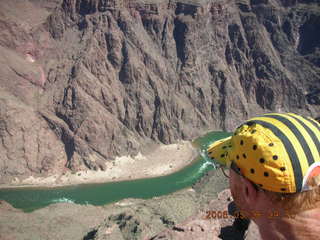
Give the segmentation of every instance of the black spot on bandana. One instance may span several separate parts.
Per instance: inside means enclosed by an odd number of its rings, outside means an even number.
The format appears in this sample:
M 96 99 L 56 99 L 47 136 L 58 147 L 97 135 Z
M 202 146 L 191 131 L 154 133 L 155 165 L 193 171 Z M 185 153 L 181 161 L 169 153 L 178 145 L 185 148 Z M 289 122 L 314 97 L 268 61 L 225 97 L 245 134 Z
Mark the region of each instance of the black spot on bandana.
M 265 159 L 264 158 L 260 158 L 259 162 L 260 160 L 260 163 L 264 163 L 265 161 Z
M 253 175 L 255 172 L 255 170 L 254 169 L 250 169 L 250 171 Z
M 268 172 L 264 172 L 264 176 L 267 177 L 269 176 L 269 173 Z
M 250 121 L 246 123 L 248 126 L 251 126 L 255 123 L 252 121 Z
M 257 149 L 257 145 L 253 145 L 253 150 L 256 150 Z
M 278 158 L 277 154 L 276 156 L 275 154 L 273 157 L 273 160 L 277 160 Z

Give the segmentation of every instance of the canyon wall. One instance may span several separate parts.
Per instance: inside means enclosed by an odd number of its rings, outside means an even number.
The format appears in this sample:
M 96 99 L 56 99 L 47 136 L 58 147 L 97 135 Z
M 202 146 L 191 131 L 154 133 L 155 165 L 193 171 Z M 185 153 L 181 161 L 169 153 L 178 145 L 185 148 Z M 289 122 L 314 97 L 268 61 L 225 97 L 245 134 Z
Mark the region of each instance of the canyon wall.
M 180 139 L 191 140 L 210 130 L 232 130 L 242 121 L 257 114 L 273 111 L 290 111 L 315 117 L 320 115 L 320 38 L 318 32 L 320 28 L 320 7 L 316 0 L 251 0 L 171 1 L 61 0 L 0 0 L 0 141 L 0 182 L 5 183 L 12 179 L 33 175 L 46 175 L 70 170 L 75 171 L 82 169 L 105 169 L 105 163 L 117 156 L 136 153 L 151 143 L 172 143 Z

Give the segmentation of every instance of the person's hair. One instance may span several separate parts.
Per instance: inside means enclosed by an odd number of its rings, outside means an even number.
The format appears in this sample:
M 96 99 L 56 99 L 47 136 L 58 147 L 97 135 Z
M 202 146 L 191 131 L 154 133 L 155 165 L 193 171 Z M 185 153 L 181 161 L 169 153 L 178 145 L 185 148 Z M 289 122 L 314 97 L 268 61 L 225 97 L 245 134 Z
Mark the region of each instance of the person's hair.
M 300 212 L 320 207 L 320 176 L 319 176 L 312 178 L 310 183 L 309 184 L 309 185 L 315 187 L 312 189 L 307 191 L 296 193 L 279 193 L 267 191 L 264 191 L 269 198 L 275 205 L 279 206 L 282 210 L 286 211 L 291 214 L 296 214 Z

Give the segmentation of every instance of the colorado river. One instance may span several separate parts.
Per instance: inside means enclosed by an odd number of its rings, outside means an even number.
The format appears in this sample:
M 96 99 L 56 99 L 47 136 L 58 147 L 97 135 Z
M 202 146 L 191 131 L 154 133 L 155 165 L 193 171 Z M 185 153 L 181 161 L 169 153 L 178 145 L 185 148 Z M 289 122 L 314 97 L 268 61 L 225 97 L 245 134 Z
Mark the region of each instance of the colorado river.
M 154 178 L 143 179 L 127 181 L 98 184 L 87 184 L 55 188 L 34 188 L 4 189 L 0 190 L 0 199 L 8 202 L 16 208 L 22 209 L 23 211 L 28 212 L 41 208 L 53 203 L 62 202 L 71 202 L 81 204 L 103 205 L 121 200 L 125 198 L 141 198 L 146 199 L 171 193 L 190 186 L 203 176 L 205 172 L 214 169 L 212 162 L 202 153 L 210 143 L 217 140 L 230 135 L 229 133 L 221 132 L 211 132 L 204 136 L 197 139 L 192 143 L 199 149 L 199 157 L 193 161 L 190 165 L 175 173 L 165 176 Z

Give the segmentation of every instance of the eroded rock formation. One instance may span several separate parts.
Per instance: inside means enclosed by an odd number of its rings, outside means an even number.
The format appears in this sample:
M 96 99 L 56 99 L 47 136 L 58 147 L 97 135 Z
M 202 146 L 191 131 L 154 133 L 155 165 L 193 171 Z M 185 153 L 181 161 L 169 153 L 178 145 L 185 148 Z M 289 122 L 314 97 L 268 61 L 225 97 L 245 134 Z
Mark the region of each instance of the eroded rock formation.
M 256 114 L 269 111 L 290 111 L 315 116 L 319 113 L 320 39 L 317 32 L 320 26 L 320 9 L 318 1 L 285 0 L 173 1 L 152 1 L 78 0 L 55 0 L 51 1 L 29 0 L 0 0 L 0 50 L 1 54 L 0 67 L 0 182 L 9 182 L 9 176 L 15 177 L 83 169 L 103 169 L 105 162 L 116 156 L 136 152 L 149 142 L 171 143 L 179 139 L 192 139 L 207 131 L 220 129 L 231 130 L 241 121 Z

